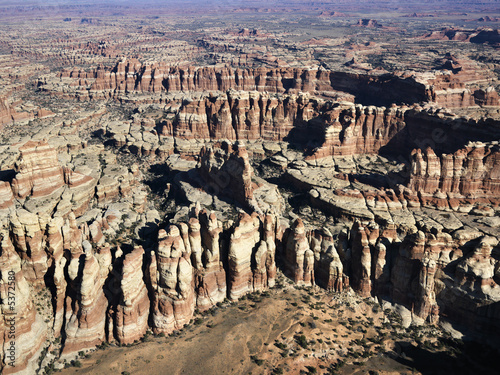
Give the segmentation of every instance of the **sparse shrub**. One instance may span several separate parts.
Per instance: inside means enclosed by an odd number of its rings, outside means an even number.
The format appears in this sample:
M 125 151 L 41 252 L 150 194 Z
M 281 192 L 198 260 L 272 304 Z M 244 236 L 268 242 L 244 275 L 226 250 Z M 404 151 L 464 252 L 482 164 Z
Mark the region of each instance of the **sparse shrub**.
M 306 366 L 307 370 L 308 370 L 308 374 L 315 374 L 317 373 L 317 369 L 313 366 Z
M 264 362 L 264 360 L 260 359 L 255 356 L 251 356 L 251 361 L 258 365 L 258 366 L 262 366 Z
M 288 346 L 284 343 L 278 343 L 280 342 L 273 344 L 278 348 L 282 350 L 285 350 L 287 347 Z
M 299 335 L 301 336 L 296 336 L 296 338 L 295 338 L 298 345 L 305 349 L 309 348 L 308 347 L 308 343 L 305 335 Z

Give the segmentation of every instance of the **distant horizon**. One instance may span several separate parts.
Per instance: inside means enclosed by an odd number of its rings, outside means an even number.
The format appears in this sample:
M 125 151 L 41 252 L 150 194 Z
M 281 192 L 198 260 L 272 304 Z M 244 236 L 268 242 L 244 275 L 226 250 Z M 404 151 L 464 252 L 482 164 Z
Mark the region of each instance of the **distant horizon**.
M 53 0 L 45 1 L 23 0 L 0 0 L 0 6 L 5 14 L 1 18 L 7 17 L 11 14 L 18 14 L 20 11 L 34 13 L 41 11 L 46 12 L 63 12 L 69 17 L 76 9 L 80 16 L 82 11 L 104 10 L 101 15 L 108 16 L 110 11 L 129 12 L 126 10 L 137 9 L 144 11 L 151 9 L 159 11 L 163 14 L 169 13 L 176 14 L 185 10 L 185 14 L 190 14 L 202 12 L 230 12 L 234 10 L 260 13 L 265 14 L 270 10 L 310 14 L 314 12 L 348 12 L 352 14 L 367 14 L 386 12 L 412 13 L 439 12 L 451 13 L 456 12 L 469 13 L 500 14 L 500 4 L 495 0 L 464 0 L 460 1 L 446 0 L 401 1 L 397 0 L 314 0 L 306 2 L 299 0 L 148 0 L 141 2 L 130 0 L 112 0 L 108 1 L 98 0 Z
M 325 6 L 367 4 L 385 4 L 395 6 L 420 5 L 424 7 L 429 5 L 446 4 L 450 3 L 464 5 L 468 4 L 481 6 L 490 5 L 500 6 L 497 0 L 465 0 L 461 1 L 447 0 L 410 0 L 406 1 L 390 0 L 314 0 L 304 3 L 303 0 L 150 0 L 138 2 L 131 0 L 57 0 L 44 1 L 24 0 L 0 0 L 0 6 L 49 6 L 90 5 L 99 4 L 106 5 L 117 4 L 130 6 L 134 5 L 141 6 L 151 5 L 160 6 L 167 6 L 173 4 L 184 4 L 217 5 L 217 6 L 226 5 L 232 6 L 239 5 L 244 5 L 245 7 L 262 6 L 267 6 L 275 4 L 284 5 L 293 3 L 305 6 Z

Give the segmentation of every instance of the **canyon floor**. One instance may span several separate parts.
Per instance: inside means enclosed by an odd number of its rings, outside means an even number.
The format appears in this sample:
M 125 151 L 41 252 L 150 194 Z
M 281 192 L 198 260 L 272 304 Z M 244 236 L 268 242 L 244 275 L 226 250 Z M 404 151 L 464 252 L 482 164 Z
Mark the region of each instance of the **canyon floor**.
M 372 298 L 363 299 L 353 293 L 331 294 L 318 287 L 310 288 L 293 286 L 287 278 L 281 277 L 279 285 L 270 291 L 251 294 L 237 302 L 224 302 L 204 313 L 198 313 L 187 327 L 166 337 L 147 334 L 140 342 L 125 346 L 109 345 L 86 353 L 67 365 L 61 374 L 204 374 L 208 375 L 225 374 L 421 374 L 496 374 L 496 351 L 487 345 L 456 338 L 440 326 L 414 325 L 404 328 L 400 316 L 391 308 L 383 310 L 379 301 Z

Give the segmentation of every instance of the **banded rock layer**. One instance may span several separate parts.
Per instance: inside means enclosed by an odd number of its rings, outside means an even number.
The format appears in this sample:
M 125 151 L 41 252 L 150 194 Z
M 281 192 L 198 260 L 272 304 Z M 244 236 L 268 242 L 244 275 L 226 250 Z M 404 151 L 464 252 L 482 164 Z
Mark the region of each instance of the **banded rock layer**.
M 491 254 L 498 241 L 492 238 L 481 238 L 481 233 L 445 233 L 439 229 L 405 234 L 401 242 L 394 224 L 355 223 L 350 231 L 342 231 L 336 239 L 327 229 L 307 230 L 299 218 L 289 229 L 282 228 L 274 215 L 241 214 L 236 222 L 221 223 L 212 213 L 192 206 L 189 223 L 171 224 L 167 230 L 160 229 L 156 249 L 146 255 L 140 246 L 124 253 L 119 247 L 101 246 L 87 240 L 85 225 L 78 228 L 73 214 L 66 220 L 60 232 L 55 224 L 50 231 L 50 268 L 44 280 L 53 279 L 54 316 L 53 327 L 63 338 L 63 353 L 69 353 L 91 347 L 107 340 L 129 343 L 141 338 L 149 326 L 157 333 L 170 333 L 188 324 L 193 317 L 195 309 L 206 310 L 227 298 L 237 300 L 247 293 L 266 290 L 275 284 L 277 256 L 284 260 L 284 272 L 300 285 L 317 285 L 338 292 L 348 287 L 350 282 L 354 290 L 364 296 L 380 295 L 388 296 L 412 309 L 414 316 L 436 322 L 439 312 L 459 308 L 457 316 L 464 320 L 475 317 L 480 309 L 487 309 L 489 315 L 499 316 L 491 305 L 500 300 L 499 287 L 495 281 L 498 262 Z M 16 247 L 7 234 L 2 241 L 2 257 L 16 258 L 20 270 L 20 260 Z M 474 320 L 481 327 L 498 328 L 491 319 L 479 314 L 482 318 Z M 27 353 L 35 352 L 39 346 L 39 341 L 29 341 L 26 347 Z M 32 319 L 37 314 L 28 301 L 24 312 Z M 6 265 L 1 270 L 15 267 Z M 31 360 L 28 354 L 25 365 Z M 477 246 L 471 249 L 474 240 Z
M 44 212 L 48 213 L 58 206 L 58 210 L 63 216 L 72 211 L 79 215 L 86 211 L 89 201 L 93 197 L 96 180 L 90 176 L 87 176 L 67 168 L 62 168 L 58 161 L 56 150 L 45 141 L 36 142 L 30 141 L 19 148 L 20 155 L 14 169 L 15 177 L 10 181 L 0 181 L 0 210 L 12 208 L 16 198 L 24 201 L 25 208 L 32 212 Z
M 445 63 L 434 73 L 421 73 L 385 74 L 381 75 L 331 71 L 320 68 L 268 68 L 262 67 L 245 69 L 235 68 L 193 67 L 181 68 L 168 66 L 164 63 L 150 63 L 144 64 L 134 59 L 120 61 L 111 71 L 101 66 L 88 72 L 77 69 L 61 71 L 58 76 L 63 79 L 72 78 L 71 86 L 78 88 L 78 97 L 98 99 L 113 97 L 126 93 L 224 92 L 230 89 L 236 90 L 296 94 L 301 92 L 353 100 L 353 95 L 363 100 L 367 99 L 376 104 L 431 102 L 452 108 L 482 105 L 499 106 L 498 96 L 493 87 L 487 88 L 471 87 L 479 83 L 487 83 L 489 78 L 481 68 L 466 60 L 458 60 L 452 56 L 445 56 Z M 39 85 L 45 84 L 40 80 Z
M 500 150 L 497 142 L 488 143 L 476 142 L 468 145 L 452 154 L 442 154 L 439 158 L 430 147 L 423 152 L 419 149 L 412 151 L 411 173 L 408 188 L 418 193 L 423 206 L 450 207 L 455 210 L 465 210 L 474 202 L 493 204 L 497 207 L 500 203 L 498 199 L 500 191 Z

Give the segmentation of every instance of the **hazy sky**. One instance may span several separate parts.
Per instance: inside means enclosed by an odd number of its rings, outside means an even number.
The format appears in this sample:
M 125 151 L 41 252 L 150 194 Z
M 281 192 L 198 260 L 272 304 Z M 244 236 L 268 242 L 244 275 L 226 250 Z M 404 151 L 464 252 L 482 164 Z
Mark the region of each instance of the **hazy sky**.
M 200 8 L 219 8 L 227 6 L 233 8 L 270 8 L 277 5 L 281 8 L 288 7 L 303 8 L 308 5 L 311 9 L 318 8 L 335 10 L 336 6 L 340 8 L 355 8 L 373 11 L 384 9 L 403 9 L 428 10 L 437 9 L 453 11 L 457 5 L 463 10 L 473 11 L 481 9 L 481 11 L 490 10 L 498 11 L 500 7 L 500 0 L 37 0 L 0 0 L 0 7 L 4 8 L 8 7 L 31 6 L 39 7 L 56 6 L 77 6 L 102 4 L 108 8 L 114 5 L 118 7 L 146 7 L 150 5 L 167 9 L 174 6 L 178 9 L 184 6 L 188 7 L 193 5 Z

